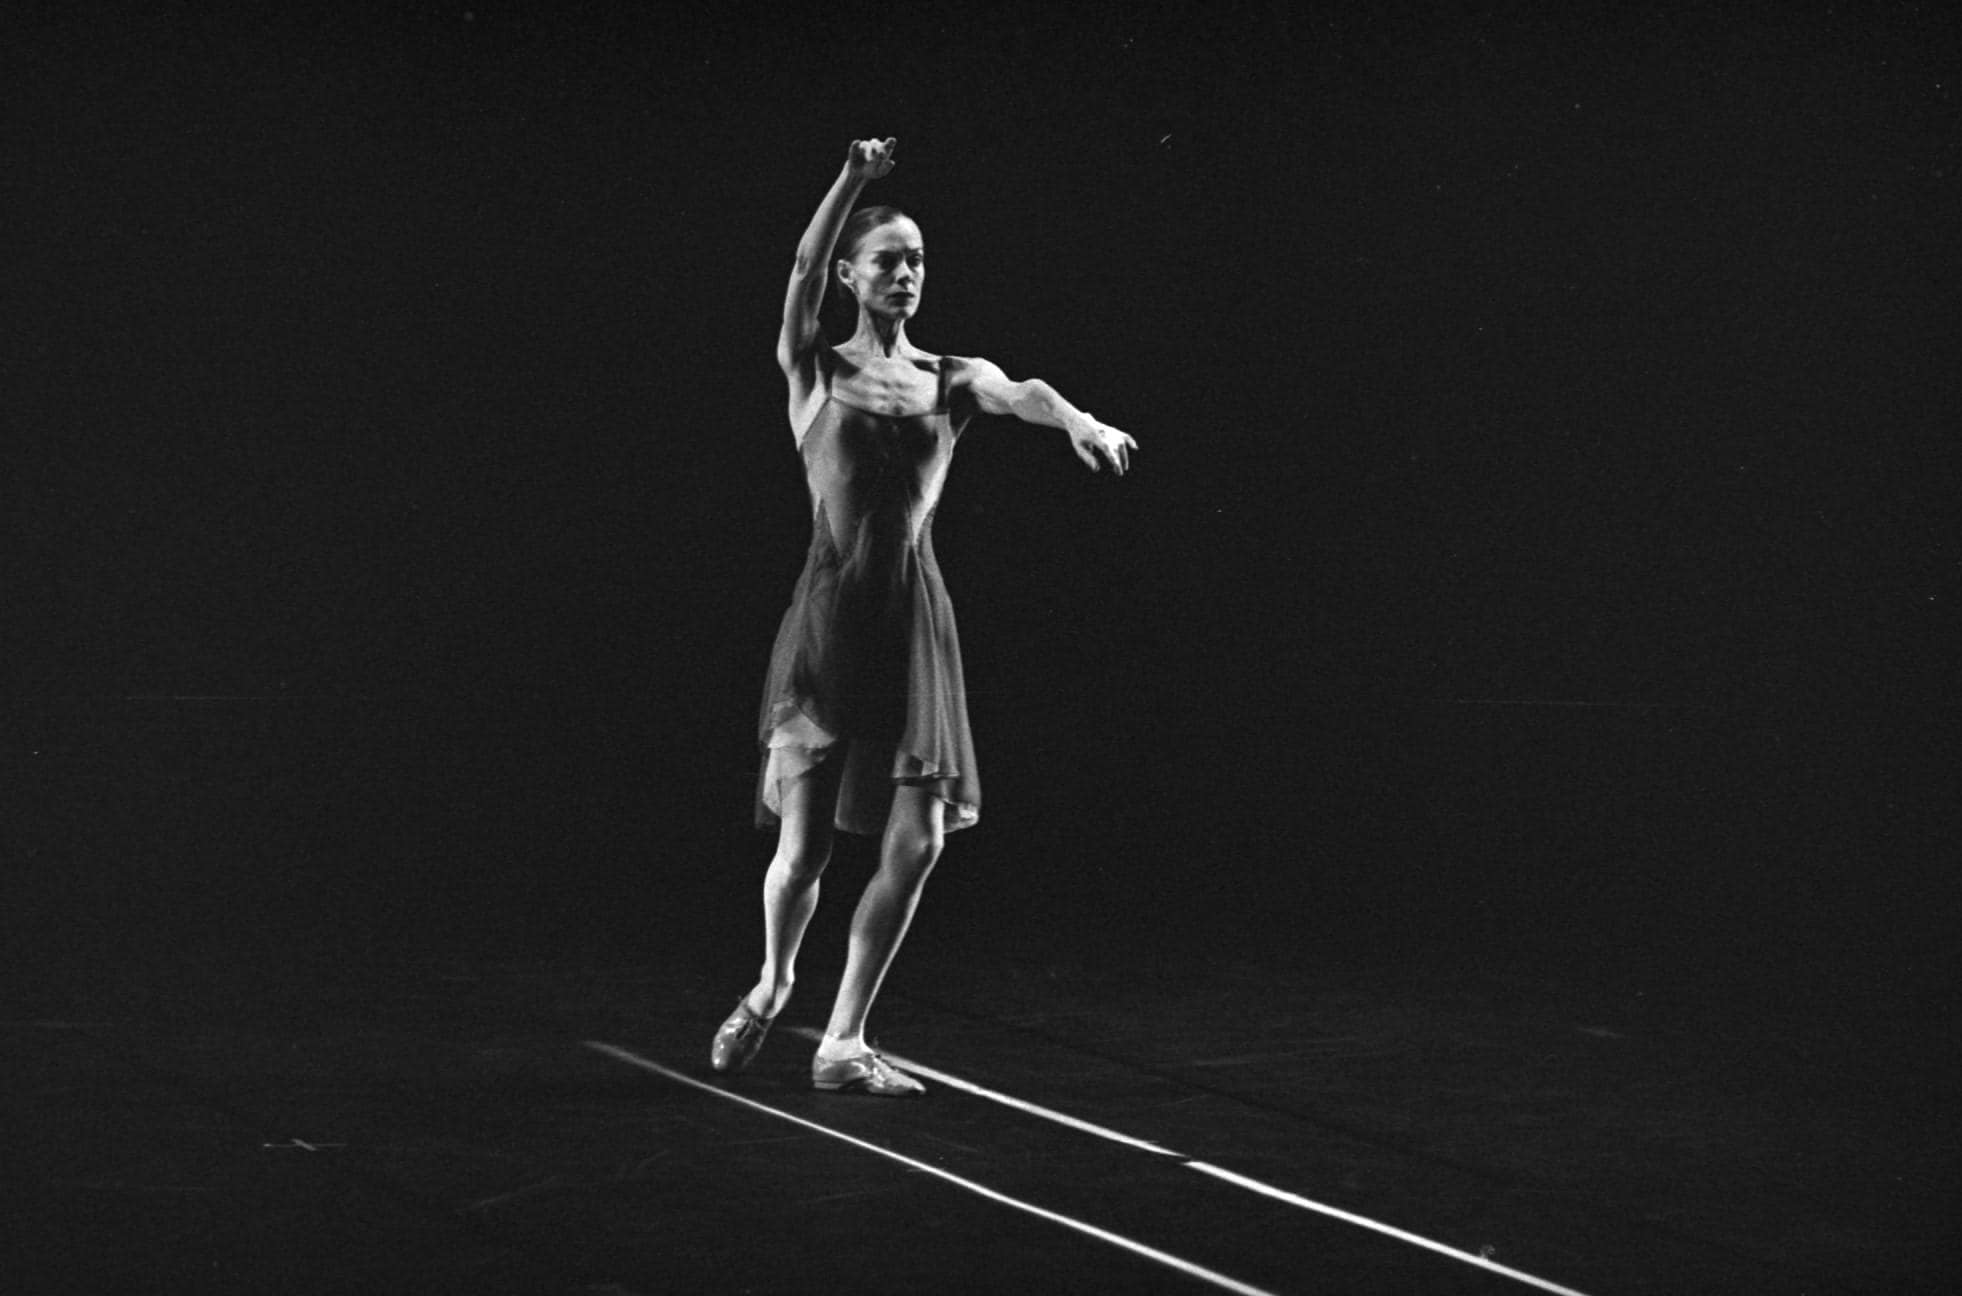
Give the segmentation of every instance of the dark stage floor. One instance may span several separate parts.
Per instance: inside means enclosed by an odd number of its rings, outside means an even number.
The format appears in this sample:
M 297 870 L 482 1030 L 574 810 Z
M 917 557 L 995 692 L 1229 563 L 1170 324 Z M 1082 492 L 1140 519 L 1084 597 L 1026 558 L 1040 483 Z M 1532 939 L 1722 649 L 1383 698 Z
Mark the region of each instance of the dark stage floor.
M 44 700 L 12 707 L 8 740 L 10 973 L 5 988 L 10 1291 L 901 1292 L 1896 1292 L 1949 1290 L 1956 1181 L 1945 899 L 1898 894 L 1931 867 L 1946 812 L 1899 769 L 1944 765 L 1946 722 L 1894 734 L 1811 719 L 1349 710 L 1324 716 L 1289 799 L 1255 796 L 1188 743 L 1143 803 L 1111 808 L 998 757 L 988 820 L 953 840 L 874 1022 L 885 1048 L 946 1077 L 918 1104 L 816 1095 L 804 1083 L 809 1027 L 821 1023 L 865 850 L 842 850 L 810 940 L 800 994 L 751 1074 L 729 1083 L 707 1072 L 708 1037 L 755 970 L 754 889 L 768 846 L 745 826 L 748 756 L 739 741 L 687 777 L 656 722 L 625 707 Z M 1857 813 L 1820 790 L 1888 788 L 1893 804 Z

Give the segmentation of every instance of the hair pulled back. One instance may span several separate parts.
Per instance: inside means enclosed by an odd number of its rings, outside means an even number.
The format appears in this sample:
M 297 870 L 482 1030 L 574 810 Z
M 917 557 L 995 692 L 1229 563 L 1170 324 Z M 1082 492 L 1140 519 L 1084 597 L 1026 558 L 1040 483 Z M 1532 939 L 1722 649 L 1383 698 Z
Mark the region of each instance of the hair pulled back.
M 827 267 L 830 285 L 826 298 L 853 315 L 853 325 L 848 325 L 846 330 L 855 325 L 855 305 L 853 296 L 836 274 L 836 261 L 855 259 L 862 245 L 872 232 L 895 221 L 911 219 L 903 210 L 889 205 L 870 205 L 858 208 L 852 212 L 839 234 L 831 263 Z

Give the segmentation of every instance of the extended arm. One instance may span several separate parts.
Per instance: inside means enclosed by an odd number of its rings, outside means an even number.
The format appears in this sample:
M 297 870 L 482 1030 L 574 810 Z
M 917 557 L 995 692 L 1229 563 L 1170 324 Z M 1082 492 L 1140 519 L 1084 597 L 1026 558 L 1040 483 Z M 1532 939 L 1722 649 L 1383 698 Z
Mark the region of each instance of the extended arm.
M 823 199 L 799 243 L 785 301 L 783 324 L 777 351 L 780 366 L 788 372 L 798 365 L 819 338 L 819 312 L 830 277 L 830 265 L 836 241 L 864 184 L 891 172 L 895 139 L 853 141 L 846 162 Z
M 999 367 L 983 359 L 966 362 L 972 372 L 967 383 L 983 413 L 1011 416 L 1030 423 L 1064 429 L 1077 456 L 1095 472 L 1105 460 L 1121 476 L 1127 469 L 1130 452 L 1138 447 L 1132 437 L 1076 408 L 1049 384 L 1039 379 L 1011 381 Z

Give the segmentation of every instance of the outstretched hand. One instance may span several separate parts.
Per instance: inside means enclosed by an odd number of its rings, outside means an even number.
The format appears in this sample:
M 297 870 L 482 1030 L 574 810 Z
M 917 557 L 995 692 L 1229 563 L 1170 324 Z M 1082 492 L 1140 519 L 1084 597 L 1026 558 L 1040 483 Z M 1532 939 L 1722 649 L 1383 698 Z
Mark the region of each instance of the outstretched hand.
M 1078 457 L 1094 471 L 1099 471 L 1106 460 L 1120 477 L 1128 468 L 1129 453 L 1137 448 L 1137 443 L 1132 437 L 1085 414 L 1082 419 L 1069 433 L 1073 448 Z
M 853 140 L 848 155 L 848 166 L 853 175 L 863 180 L 873 180 L 881 178 L 888 174 L 894 166 L 893 153 L 896 143 L 896 137 L 882 140 Z

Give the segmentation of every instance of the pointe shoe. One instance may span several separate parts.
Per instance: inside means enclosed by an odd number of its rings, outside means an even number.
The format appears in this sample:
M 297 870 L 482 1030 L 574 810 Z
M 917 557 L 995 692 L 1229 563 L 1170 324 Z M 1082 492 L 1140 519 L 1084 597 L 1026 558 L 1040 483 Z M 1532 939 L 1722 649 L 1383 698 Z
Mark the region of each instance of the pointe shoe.
M 926 1090 L 922 1084 L 894 1068 L 876 1052 L 869 1050 L 853 1057 L 836 1060 L 814 1058 L 812 1067 L 813 1087 L 821 1091 L 861 1093 L 875 1096 L 908 1097 L 924 1095 Z
M 749 1009 L 746 996 L 717 1030 L 711 1049 L 711 1067 L 718 1072 L 739 1072 L 748 1066 L 760 1049 L 775 1018 L 758 1016 Z

